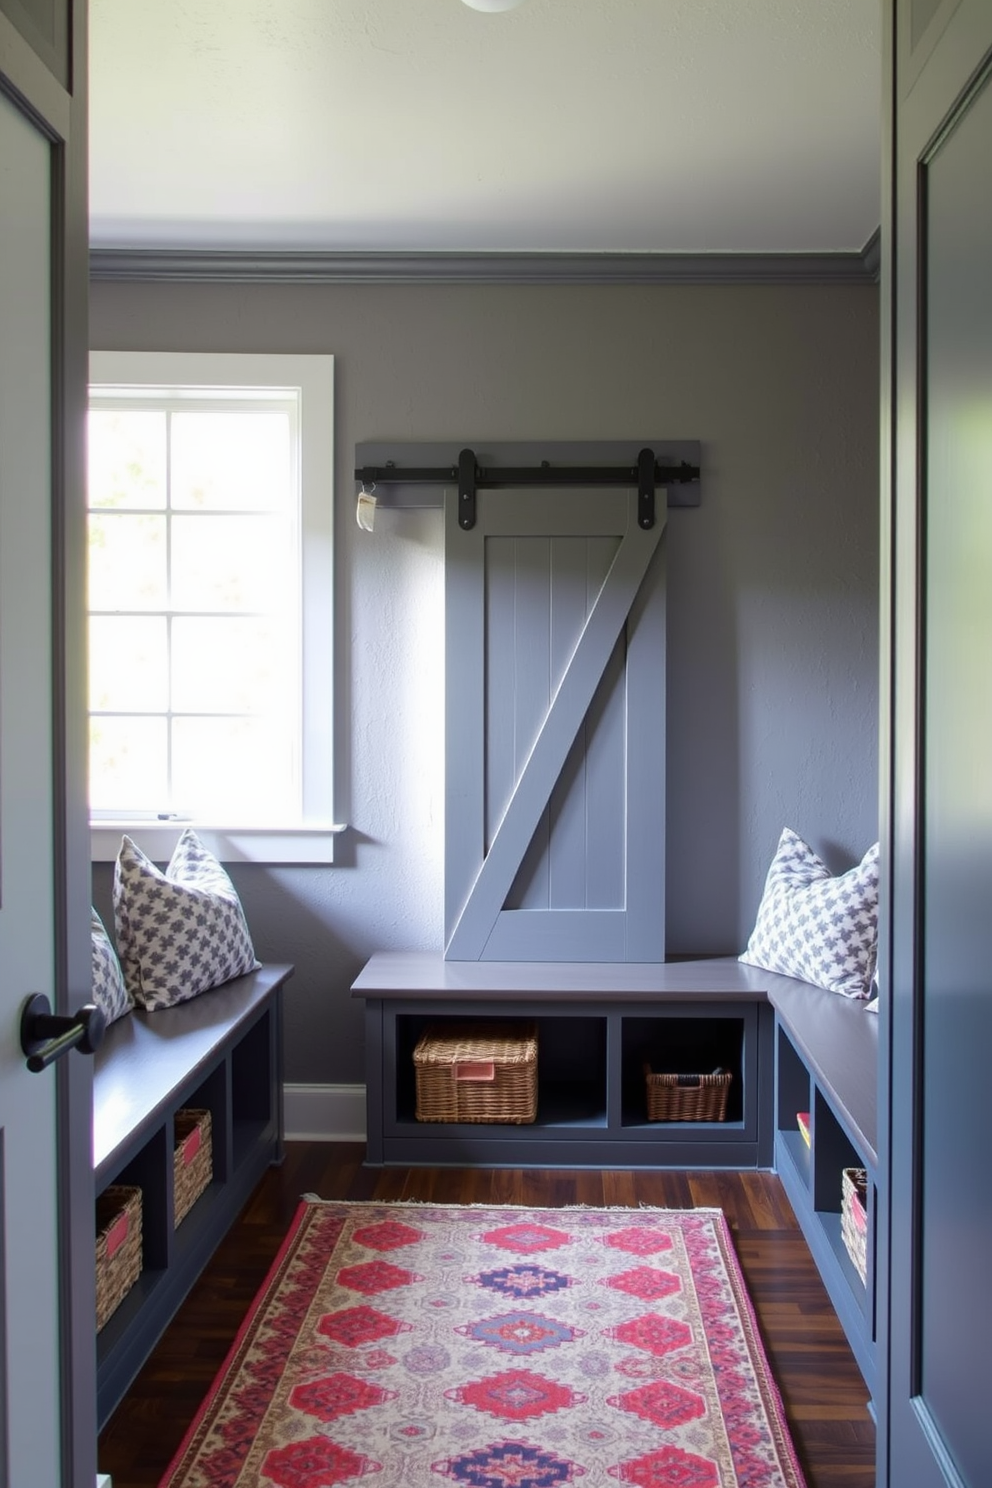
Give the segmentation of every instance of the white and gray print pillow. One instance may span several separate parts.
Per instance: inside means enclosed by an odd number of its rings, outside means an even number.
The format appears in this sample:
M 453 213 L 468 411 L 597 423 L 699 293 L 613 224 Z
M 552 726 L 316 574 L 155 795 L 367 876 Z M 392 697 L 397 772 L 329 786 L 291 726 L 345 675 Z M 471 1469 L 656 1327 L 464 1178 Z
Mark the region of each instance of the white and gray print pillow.
M 259 966 L 239 897 L 227 873 L 191 829 L 184 830 L 164 874 L 127 835 L 123 837 L 115 868 L 114 905 L 117 943 L 126 984 L 136 1004 L 151 1011 L 178 1004 Z
M 125 983 L 118 957 L 105 927 L 95 908 L 91 906 L 92 976 L 91 995 L 93 1003 L 104 1013 L 107 1025 L 131 1011 L 134 1004 Z
M 782 833 L 766 881 L 754 929 L 740 961 L 815 984 L 848 997 L 868 998 L 876 965 L 879 866 L 879 845 L 874 843 L 857 866 L 836 877 L 797 834 L 786 827 Z

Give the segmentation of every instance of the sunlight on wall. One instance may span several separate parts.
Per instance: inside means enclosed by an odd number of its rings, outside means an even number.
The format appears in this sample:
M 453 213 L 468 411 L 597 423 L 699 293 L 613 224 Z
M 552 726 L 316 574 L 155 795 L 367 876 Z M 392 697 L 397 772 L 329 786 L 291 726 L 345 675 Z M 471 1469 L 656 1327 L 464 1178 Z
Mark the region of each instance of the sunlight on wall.
M 354 827 L 370 844 L 360 849 L 363 866 L 383 873 L 385 896 L 375 898 L 378 944 L 437 948 L 442 938 L 444 761 L 444 613 L 442 524 L 440 511 L 392 512 L 378 511 L 374 535 L 356 531 L 352 537 L 354 731 L 353 735 Z

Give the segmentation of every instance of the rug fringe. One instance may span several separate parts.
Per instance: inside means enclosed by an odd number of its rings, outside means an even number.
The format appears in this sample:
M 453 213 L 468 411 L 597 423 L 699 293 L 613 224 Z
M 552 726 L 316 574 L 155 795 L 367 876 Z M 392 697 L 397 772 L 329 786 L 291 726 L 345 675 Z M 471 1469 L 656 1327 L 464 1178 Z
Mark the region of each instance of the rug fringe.
M 719 1206 L 693 1206 L 682 1208 L 650 1205 L 640 1202 L 635 1205 L 586 1205 L 582 1204 L 554 1205 L 543 1203 L 516 1204 L 497 1201 L 485 1203 L 458 1204 L 416 1199 L 325 1199 L 313 1192 L 300 1194 L 300 1201 L 313 1204 L 340 1205 L 351 1207 L 389 1207 L 428 1208 L 443 1210 L 481 1210 L 510 1209 L 592 1213 L 611 1212 L 625 1213 L 640 1212 L 667 1214 L 725 1215 Z

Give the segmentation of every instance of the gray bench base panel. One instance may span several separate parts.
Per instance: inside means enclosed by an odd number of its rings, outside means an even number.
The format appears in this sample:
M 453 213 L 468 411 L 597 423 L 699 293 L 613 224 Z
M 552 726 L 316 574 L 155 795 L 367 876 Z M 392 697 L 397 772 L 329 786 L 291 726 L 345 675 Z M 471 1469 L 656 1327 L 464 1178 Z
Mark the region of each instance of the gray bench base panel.
M 137 1184 L 142 1190 L 143 1268 L 139 1278 L 97 1336 L 98 1429 L 102 1429 L 268 1166 L 283 1157 L 281 993 L 292 966 L 267 966 L 175 1007 L 154 1013 L 134 1012 L 112 1026 L 94 1060 L 94 1194 L 114 1183 Z M 213 1179 L 177 1229 L 174 1225 L 174 1115 L 182 1106 L 211 1110 Z

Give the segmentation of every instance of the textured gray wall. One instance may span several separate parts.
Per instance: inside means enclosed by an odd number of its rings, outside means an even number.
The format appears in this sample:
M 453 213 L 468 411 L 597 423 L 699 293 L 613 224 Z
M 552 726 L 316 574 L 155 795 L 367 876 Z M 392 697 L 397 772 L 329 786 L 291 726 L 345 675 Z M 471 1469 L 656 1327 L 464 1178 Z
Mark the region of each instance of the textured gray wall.
M 297 964 L 287 997 L 286 1078 L 297 1082 L 349 1082 L 363 1079 L 361 1009 L 349 996 L 350 981 L 375 949 L 439 948 L 442 942 L 443 678 L 442 530 L 440 512 L 380 513 L 372 536 L 355 524 L 354 445 L 367 439 L 699 438 L 703 443 L 703 505 L 669 514 L 668 954 L 735 952 L 746 942 L 779 831 L 790 824 L 838 871 L 862 856 L 877 832 L 878 296 L 874 287 L 370 287 L 97 285 L 90 305 L 92 345 L 102 349 L 333 352 L 336 359 L 338 816 L 353 825 L 332 868 L 234 868 L 259 956 Z M 94 868 L 94 902 L 109 914 L 111 868 Z

